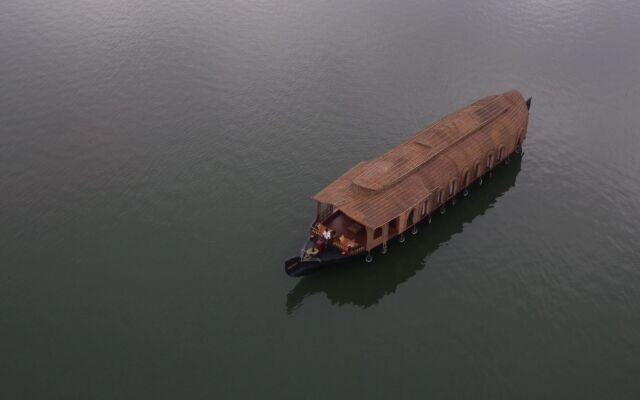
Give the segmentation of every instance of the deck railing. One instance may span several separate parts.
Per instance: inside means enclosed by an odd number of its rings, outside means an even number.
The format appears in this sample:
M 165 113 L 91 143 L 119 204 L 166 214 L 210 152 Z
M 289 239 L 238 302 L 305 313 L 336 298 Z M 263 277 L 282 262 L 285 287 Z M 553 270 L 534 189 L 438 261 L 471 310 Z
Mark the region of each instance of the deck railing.
M 354 243 L 345 243 L 341 242 L 339 238 L 332 239 L 330 244 L 339 250 L 344 254 L 357 254 L 365 251 L 364 245 L 360 245 L 356 247 L 352 247 L 349 245 Z M 322 224 L 316 224 L 311 227 L 310 232 L 312 236 L 318 237 L 322 237 L 323 232 L 325 228 Z
M 343 243 L 342 243 L 337 239 L 333 240 L 331 244 L 335 247 L 340 250 L 343 255 L 350 254 L 350 255 L 357 254 L 364 251 L 364 246 L 359 246 L 354 248 L 347 244 Z
M 323 229 L 325 228 L 321 228 L 319 229 L 317 225 L 313 225 L 311 228 L 311 234 L 318 237 L 322 237 Z

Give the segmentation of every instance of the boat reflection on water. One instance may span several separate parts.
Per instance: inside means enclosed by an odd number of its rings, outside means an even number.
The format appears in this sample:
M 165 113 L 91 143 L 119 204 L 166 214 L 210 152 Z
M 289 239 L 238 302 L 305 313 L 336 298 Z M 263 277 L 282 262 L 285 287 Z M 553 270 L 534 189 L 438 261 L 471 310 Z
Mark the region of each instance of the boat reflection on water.
M 375 304 L 384 296 L 395 292 L 398 286 L 413 276 L 425 266 L 427 257 L 451 238 L 454 234 L 462 232 L 465 224 L 482 215 L 497 202 L 500 197 L 515 185 L 517 176 L 521 168 L 522 156 L 513 154 L 508 165 L 503 164 L 493 170 L 491 178 L 485 180 L 484 185 L 480 186 L 476 183 L 469 193 L 469 198 L 459 197 L 456 207 L 449 207 L 446 214 L 435 213 L 431 225 L 423 221 L 419 226 L 419 233 L 401 246 L 396 243 L 389 246 L 389 251 L 387 255 L 376 254 L 375 261 L 370 265 L 359 259 L 350 263 L 327 268 L 317 273 L 303 277 L 287 295 L 287 311 L 291 313 L 302 304 L 305 297 L 323 291 L 332 303 L 340 305 L 349 304 L 365 307 Z

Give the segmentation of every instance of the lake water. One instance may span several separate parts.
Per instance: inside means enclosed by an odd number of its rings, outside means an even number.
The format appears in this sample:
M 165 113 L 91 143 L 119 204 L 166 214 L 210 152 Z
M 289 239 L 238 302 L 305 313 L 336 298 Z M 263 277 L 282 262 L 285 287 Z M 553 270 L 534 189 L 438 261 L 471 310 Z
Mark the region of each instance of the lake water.
M 0 3 L 0 389 L 5 399 L 276 398 L 515 398 L 638 399 L 640 391 L 640 3 L 634 0 L 440 1 L 130 1 L 10 0 Z M 374 157 L 435 120 L 479 98 L 514 88 L 533 100 L 524 157 L 502 167 L 466 198 L 369 265 L 362 261 L 297 280 L 283 274 L 283 260 L 298 253 L 315 210 L 311 196 L 360 160 Z

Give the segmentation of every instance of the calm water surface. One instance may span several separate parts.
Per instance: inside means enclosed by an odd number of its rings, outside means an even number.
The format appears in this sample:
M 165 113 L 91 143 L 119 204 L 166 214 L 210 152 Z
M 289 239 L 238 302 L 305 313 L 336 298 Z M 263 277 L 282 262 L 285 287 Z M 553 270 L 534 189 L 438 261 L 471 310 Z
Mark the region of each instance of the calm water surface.
M 132 1 L 10 0 L 0 3 L 0 387 L 6 399 L 227 398 L 550 398 L 637 399 L 640 395 L 640 57 L 640 3 L 634 0 L 440 1 Z M 441 217 L 370 265 L 361 262 L 298 280 L 283 274 L 282 260 L 297 253 L 315 208 L 309 197 L 357 162 L 375 156 L 429 123 L 475 99 L 514 88 L 534 99 L 524 158 L 497 170 L 493 177 Z

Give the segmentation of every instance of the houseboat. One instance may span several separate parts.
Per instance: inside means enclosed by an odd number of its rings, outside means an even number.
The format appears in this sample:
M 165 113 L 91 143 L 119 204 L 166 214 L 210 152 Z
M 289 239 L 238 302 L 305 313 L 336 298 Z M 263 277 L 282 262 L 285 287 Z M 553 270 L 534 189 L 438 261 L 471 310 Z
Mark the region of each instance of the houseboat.
M 515 152 L 519 153 L 527 132 L 531 98 L 525 101 L 520 92 L 516 90 L 483 98 L 443 118 L 376 158 L 360 162 L 314 196 L 316 203 L 316 214 L 307 239 L 299 255 L 285 261 L 285 272 L 292 276 L 301 276 L 325 266 L 342 262 L 357 257 L 364 257 L 366 262 L 373 262 L 372 250 L 379 248 L 382 254 L 386 253 L 389 242 L 396 237 L 399 242 L 405 241 L 405 232 L 417 233 L 417 224 L 423 220 L 430 221 L 432 214 L 438 210 L 444 214 L 448 202 L 455 203 L 457 194 L 467 195 L 469 187 L 476 181 L 481 184 L 484 176 Z

